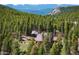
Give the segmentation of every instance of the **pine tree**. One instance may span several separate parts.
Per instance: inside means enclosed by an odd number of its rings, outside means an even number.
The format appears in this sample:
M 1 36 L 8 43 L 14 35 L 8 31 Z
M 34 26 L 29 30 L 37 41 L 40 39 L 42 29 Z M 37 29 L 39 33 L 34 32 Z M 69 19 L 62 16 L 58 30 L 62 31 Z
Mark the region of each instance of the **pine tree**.
M 34 44 L 34 41 L 32 40 L 33 41 L 30 40 L 20 43 L 20 47 L 19 48 L 21 53 L 19 54 L 30 54 L 32 48 Z
M 43 55 L 45 53 L 43 43 L 41 43 L 38 49 L 38 55 Z
M 36 44 L 34 44 L 30 52 L 30 55 L 37 55 L 38 53 L 38 45 Z
M 60 55 L 62 46 L 62 38 L 59 33 L 57 40 L 57 42 L 54 42 L 51 49 L 50 50 L 50 54 L 53 55 Z
M 11 49 L 11 53 L 12 55 L 16 55 L 19 54 L 19 43 L 18 39 L 14 38 L 12 41 Z
M 64 37 L 65 36 L 63 40 L 63 48 L 61 50 L 61 54 L 64 54 L 65 55 L 70 53 L 70 49 L 69 44 L 71 43 L 68 43 L 68 36 L 67 38 L 68 34 L 68 23 L 65 19 L 64 30 L 64 35 L 65 33 Z

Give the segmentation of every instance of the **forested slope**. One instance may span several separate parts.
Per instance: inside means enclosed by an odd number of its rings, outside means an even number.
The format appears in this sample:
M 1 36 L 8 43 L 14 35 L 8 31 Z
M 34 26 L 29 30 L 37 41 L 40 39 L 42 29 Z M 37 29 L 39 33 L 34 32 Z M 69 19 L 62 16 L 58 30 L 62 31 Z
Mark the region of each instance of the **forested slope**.
M 77 41 L 79 40 L 77 40 L 79 36 L 79 6 L 70 7 L 66 7 L 66 10 L 68 9 L 70 11 L 68 8 L 72 9 L 71 10 L 71 12 L 63 12 L 65 10 L 64 6 L 62 9 L 61 7 L 62 11 L 62 13 L 54 15 L 48 15 L 44 16 L 32 14 L 21 12 L 14 9 L 10 8 L 6 6 L 0 5 L 0 48 L 1 46 L 0 51 L 3 52 L 8 52 L 10 54 L 47 54 L 45 53 L 50 54 L 78 54 L 77 45 L 78 47 Z M 31 32 L 33 28 L 34 27 L 40 30 L 41 31 L 54 32 L 52 31 L 57 30 L 63 33 L 64 34 L 63 38 L 64 36 L 63 40 L 62 38 L 63 42 L 61 45 L 61 37 L 58 36 L 59 41 L 53 43 L 53 45 L 51 42 L 52 48 L 51 46 L 48 50 L 44 50 L 48 48 L 49 47 L 45 47 L 45 45 L 49 45 L 47 41 L 43 41 L 43 43 L 41 43 L 40 47 L 38 47 L 35 51 L 34 48 L 36 46 L 34 42 L 35 41 L 33 41 L 29 43 L 30 47 L 30 51 L 29 52 L 23 51 L 25 52 L 21 52 L 19 46 L 20 46 L 19 43 L 20 43 L 19 38 L 21 34 L 29 35 Z M 18 34 L 14 36 L 17 36 L 15 41 L 13 37 L 12 38 L 12 33 L 16 33 Z M 74 8 L 75 10 L 73 13 Z M 25 47 L 24 48 L 25 50 Z M 72 52 L 74 53 L 71 53 Z

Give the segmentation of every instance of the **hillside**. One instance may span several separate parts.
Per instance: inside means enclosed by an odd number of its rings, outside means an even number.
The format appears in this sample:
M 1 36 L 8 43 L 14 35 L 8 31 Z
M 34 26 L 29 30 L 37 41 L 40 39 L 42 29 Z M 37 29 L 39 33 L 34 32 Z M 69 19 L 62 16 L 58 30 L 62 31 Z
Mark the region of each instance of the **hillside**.
M 55 14 L 64 13 L 68 13 L 77 12 L 75 13 L 79 12 L 79 6 L 70 6 L 68 7 L 60 7 L 54 8 L 51 12 L 47 13 L 53 15 Z
M 48 56 L 48 54 L 55 55 L 62 55 L 60 54 L 64 55 L 71 54 L 69 55 L 73 54 L 77 55 L 79 50 L 77 49 L 79 45 L 78 46 L 79 30 L 79 7 L 77 6 L 72 7 L 68 7 L 64 8 L 66 7 L 60 8 L 62 9 L 61 13 L 53 15 L 45 15 L 45 16 L 33 14 L 21 12 L 6 6 L 2 5 L 0 5 L 0 48 L 1 46 L 0 50 L 0 54 L 10 54 L 14 55 L 15 53 L 15 55 L 20 54 L 18 55 L 24 54 L 22 55 L 26 54 L 24 55 L 28 54 L 29 55 L 31 54 L 38 55 L 42 54 L 41 55 L 47 54 Z M 42 40 L 42 42 L 36 41 L 35 42 L 35 38 L 31 38 L 30 40 L 25 41 L 21 41 L 21 36 L 23 35 L 27 36 L 31 36 L 31 32 L 34 28 L 35 29 L 42 33 L 45 32 L 47 33 L 47 37 L 46 35 Z M 52 37 L 52 39 L 50 39 L 51 36 L 56 37 L 57 37 L 57 41 L 54 42 Z M 69 10 L 73 10 L 68 12 L 63 11 L 67 9 Z M 48 41 L 51 40 L 51 42 Z M 54 34 L 51 34 L 52 33 Z
M 79 12 L 79 6 L 73 6 L 69 7 L 62 7 L 59 9 L 63 12 Z
M 0 5 L 0 13 L 1 11 L 0 16 L 2 13 L 2 15 L 6 14 L 7 15 L 16 15 L 14 16 L 19 15 L 28 15 L 26 16 L 30 15 L 34 15 L 36 14 L 31 14 L 23 12 L 17 10 L 4 5 Z

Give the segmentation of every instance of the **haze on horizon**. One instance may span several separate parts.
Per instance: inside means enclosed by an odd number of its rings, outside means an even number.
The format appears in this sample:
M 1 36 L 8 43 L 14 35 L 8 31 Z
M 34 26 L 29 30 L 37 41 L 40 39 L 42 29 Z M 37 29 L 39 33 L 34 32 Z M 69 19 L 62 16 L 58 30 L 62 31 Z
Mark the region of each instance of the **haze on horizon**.
M 23 0 L 25 1 L 21 0 L 0 0 L 0 4 L 5 4 L 3 5 L 8 4 L 15 4 L 13 5 L 22 4 L 31 4 L 35 5 L 42 4 L 79 4 L 76 0 L 61 0 L 63 1 L 59 0 Z

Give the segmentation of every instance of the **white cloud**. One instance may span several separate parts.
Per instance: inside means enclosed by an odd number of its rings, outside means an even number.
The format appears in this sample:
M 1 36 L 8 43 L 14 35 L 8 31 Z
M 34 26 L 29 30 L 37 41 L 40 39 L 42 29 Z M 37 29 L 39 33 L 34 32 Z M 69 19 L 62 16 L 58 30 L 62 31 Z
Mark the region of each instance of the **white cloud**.
M 19 4 L 79 4 L 78 2 L 79 2 L 78 0 L 77 1 L 75 0 L 0 0 L 0 4 L 16 4 L 14 5 Z

